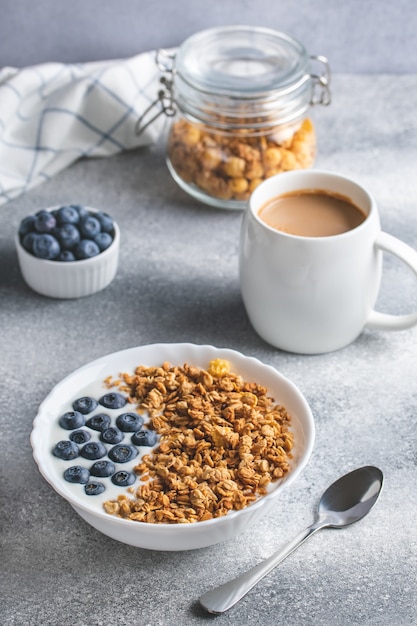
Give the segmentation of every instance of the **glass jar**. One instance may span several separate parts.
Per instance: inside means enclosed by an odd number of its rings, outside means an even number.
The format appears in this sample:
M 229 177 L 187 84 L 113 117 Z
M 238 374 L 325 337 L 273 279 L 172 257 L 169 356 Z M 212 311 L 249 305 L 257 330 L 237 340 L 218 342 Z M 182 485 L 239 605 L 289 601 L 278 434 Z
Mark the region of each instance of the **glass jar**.
M 324 57 L 310 57 L 303 46 L 290 36 L 270 29 L 245 26 L 232 26 L 210 29 L 197 33 L 186 40 L 173 55 L 161 50 L 157 55 L 157 64 L 162 74 L 161 81 L 163 87 L 157 96 L 161 111 L 172 117 L 167 139 L 167 165 L 175 181 L 187 192 L 204 203 L 221 208 L 245 208 L 250 194 L 264 179 L 280 172 L 312 166 L 316 152 L 316 138 L 314 126 L 309 116 L 311 106 L 317 104 L 329 105 L 330 101 L 328 62 Z M 312 64 L 321 64 L 322 72 L 317 74 L 312 71 Z

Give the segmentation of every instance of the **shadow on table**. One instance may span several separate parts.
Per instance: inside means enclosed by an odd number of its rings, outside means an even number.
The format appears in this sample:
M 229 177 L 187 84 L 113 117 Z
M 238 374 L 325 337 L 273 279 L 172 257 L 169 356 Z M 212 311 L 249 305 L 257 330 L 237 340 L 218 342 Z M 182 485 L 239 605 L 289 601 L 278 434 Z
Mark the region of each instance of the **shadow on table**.
M 214 277 L 191 276 L 187 278 L 183 276 L 179 279 L 173 275 L 161 277 L 154 288 L 146 287 L 147 307 L 149 312 L 153 311 L 155 316 L 148 320 L 151 325 L 155 325 L 154 331 L 165 337 L 179 341 L 184 340 L 200 343 L 206 343 L 222 346 L 237 346 L 256 349 L 262 341 L 254 331 L 247 316 L 241 296 L 239 286 L 233 281 L 220 282 Z
M 19 292 L 26 288 L 26 286 L 20 271 L 16 250 L 10 246 L 6 248 L 0 248 L 0 291 L 4 297 L 9 291 Z

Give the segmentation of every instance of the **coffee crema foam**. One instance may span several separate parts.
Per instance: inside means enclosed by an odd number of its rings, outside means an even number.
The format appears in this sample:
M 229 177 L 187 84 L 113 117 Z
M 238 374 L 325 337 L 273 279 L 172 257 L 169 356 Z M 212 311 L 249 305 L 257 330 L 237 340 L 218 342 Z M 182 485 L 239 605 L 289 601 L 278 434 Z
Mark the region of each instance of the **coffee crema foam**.
M 289 234 L 306 237 L 324 237 L 337 235 L 352 230 L 365 221 L 367 215 L 347 197 L 336 193 L 318 189 L 307 190 L 307 189 L 283 194 L 272 198 L 259 209 L 258 216 L 264 223 L 276 230 Z

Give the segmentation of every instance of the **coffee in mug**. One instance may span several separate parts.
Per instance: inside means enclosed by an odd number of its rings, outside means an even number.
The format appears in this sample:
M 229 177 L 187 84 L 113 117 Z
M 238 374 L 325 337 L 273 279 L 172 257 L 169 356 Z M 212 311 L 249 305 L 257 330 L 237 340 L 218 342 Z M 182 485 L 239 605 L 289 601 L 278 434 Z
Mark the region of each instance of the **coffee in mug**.
M 271 345 L 290 352 L 309 354 L 325 353 L 342 348 L 356 339 L 364 328 L 384 330 L 402 330 L 417 324 L 417 312 L 404 315 L 389 315 L 374 310 L 381 282 L 383 252 L 391 253 L 408 265 L 417 277 L 417 252 L 403 242 L 381 230 L 377 206 L 374 198 L 364 187 L 347 177 L 320 170 L 298 170 L 279 174 L 262 182 L 251 195 L 242 223 L 239 253 L 239 275 L 242 298 L 251 323 L 259 335 Z M 341 231 L 340 221 L 345 222 Z
M 319 237 L 337 235 L 357 227 L 366 219 L 366 214 L 347 197 L 336 193 L 330 193 L 325 190 L 313 189 L 287 193 L 271 199 L 262 206 L 258 213 L 261 220 L 276 230 L 299 236 L 312 237 Z

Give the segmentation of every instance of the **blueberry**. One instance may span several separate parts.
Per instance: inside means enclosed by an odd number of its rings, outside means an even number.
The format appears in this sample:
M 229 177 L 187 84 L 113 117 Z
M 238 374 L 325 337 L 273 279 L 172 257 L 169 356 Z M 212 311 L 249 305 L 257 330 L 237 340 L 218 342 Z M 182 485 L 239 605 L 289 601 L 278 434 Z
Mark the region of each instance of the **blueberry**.
M 98 255 L 101 252 L 98 246 L 93 240 L 87 239 L 81 239 L 81 241 L 75 246 L 74 251 L 75 256 L 79 260 L 91 258 Z
M 90 413 L 97 408 L 98 404 L 97 400 L 91 397 L 87 396 L 83 396 L 75 400 L 72 404 L 74 411 L 78 411 L 84 415 Z
M 99 232 L 94 238 L 95 243 L 97 244 L 101 252 L 102 251 L 103 251 L 109 247 L 113 241 L 113 240 L 112 236 L 108 233 L 104 232 Z
M 95 218 L 99 221 L 101 228 L 101 232 L 111 233 L 113 232 L 114 226 L 113 220 L 110 215 L 102 211 L 99 211 L 94 214 Z
M 117 472 L 112 476 L 111 480 L 114 485 L 123 487 L 128 486 L 134 483 L 137 477 L 132 473 L 127 471 L 122 470 Z
M 144 422 L 144 418 L 136 413 L 129 412 L 127 413 L 123 413 L 118 416 L 116 420 L 116 424 L 121 431 L 126 432 L 135 432 L 139 430 L 142 426 Z
M 99 403 L 103 406 L 110 409 L 118 409 L 122 408 L 126 405 L 127 401 L 126 397 L 119 393 L 115 392 L 110 393 L 106 394 L 99 399 Z
M 67 205 L 59 208 L 56 212 L 56 220 L 59 225 L 70 224 L 78 224 L 80 220 L 80 216 L 76 206 L 71 205 Z
M 107 453 L 106 447 L 100 442 L 88 442 L 81 448 L 80 452 L 81 456 L 87 459 L 91 460 L 95 460 L 104 457 Z
M 88 442 L 91 438 L 91 434 L 87 431 L 83 430 L 75 430 L 69 435 L 69 439 L 75 443 L 79 445 L 81 445 Z
M 72 262 L 76 260 L 76 259 L 73 253 L 69 250 L 62 250 L 55 260 L 57 261 L 68 262 Z
M 117 444 L 109 451 L 108 455 L 111 460 L 117 463 L 124 463 L 128 462 L 134 458 L 138 455 L 138 451 L 133 445 L 125 444 Z
M 32 253 L 33 253 L 33 244 L 36 238 L 40 237 L 41 236 L 37 233 L 31 232 L 25 235 L 22 240 L 22 246 L 28 251 Z
M 52 213 L 46 210 L 42 210 L 35 213 L 34 229 L 39 233 L 50 233 L 56 226 L 56 219 Z
M 93 496 L 98 495 L 104 492 L 105 490 L 105 485 L 101 483 L 96 481 L 92 481 L 87 484 L 86 484 L 84 488 L 86 495 Z
M 99 431 L 101 432 L 109 428 L 111 423 L 111 419 L 109 415 L 105 414 L 97 414 L 87 419 L 86 425 L 93 430 Z
M 73 483 L 77 483 L 84 484 L 88 483 L 90 476 L 90 472 L 86 468 L 79 466 L 71 466 L 65 470 L 64 475 L 64 479 L 69 482 Z
M 69 223 L 58 227 L 54 231 L 54 235 L 57 239 L 62 249 L 69 250 L 75 247 L 79 243 L 81 238 L 78 228 L 74 225 Z
M 80 220 L 82 220 L 86 218 L 90 215 L 90 213 L 86 207 L 82 205 L 71 205 L 77 210 Z
M 61 427 L 67 430 L 73 430 L 78 429 L 85 425 L 85 419 L 83 415 L 78 411 L 71 411 L 63 414 L 59 419 L 59 423 Z
M 42 234 L 37 237 L 33 239 L 32 247 L 33 253 L 35 256 L 42 259 L 51 260 L 55 259 L 59 254 L 61 250 L 60 246 L 56 238 L 49 234 Z
M 101 230 L 101 226 L 99 220 L 91 215 L 81 220 L 79 227 L 81 235 L 88 239 L 93 239 Z
M 134 445 L 141 446 L 155 446 L 157 439 L 157 435 L 155 431 L 143 430 L 134 433 L 131 440 Z
M 63 460 L 73 460 L 79 456 L 79 449 L 77 445 L 73 442 L 68 440 L 64 440 L 59 442 L 58 442 L 52 451 L 53 455 Z
M 115 465 L 111 461 L 103 460 L 98 460 L 91 466 L 90 470 L 90 474 L 97 477 L 108 477 L 115 473 Z
M 122 432 L 117 428 L 113 427 L 109 427 L 101 432 L 100 439 L 105 443 L 111 444 L 115 444 L 119 443 L 123 440 L 124 436 Z
M 35 216 L 31 215 L 26 217 L 25 217 L 20 223 L 18 231 L 19 236 L 22 238 L 27 234 L 34 231 Z

